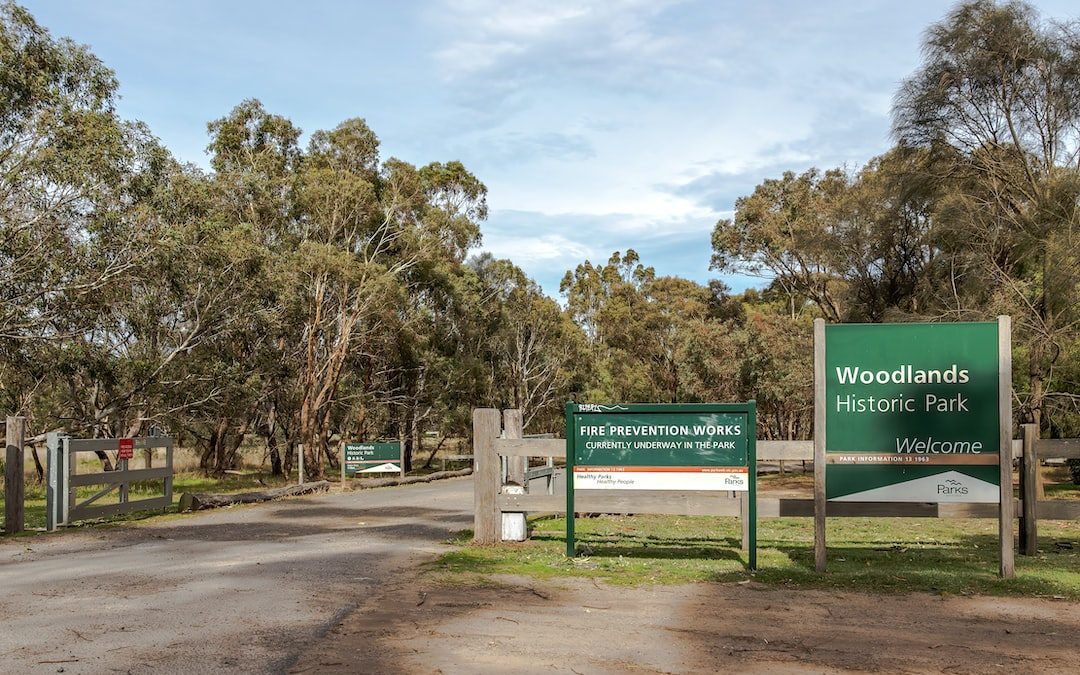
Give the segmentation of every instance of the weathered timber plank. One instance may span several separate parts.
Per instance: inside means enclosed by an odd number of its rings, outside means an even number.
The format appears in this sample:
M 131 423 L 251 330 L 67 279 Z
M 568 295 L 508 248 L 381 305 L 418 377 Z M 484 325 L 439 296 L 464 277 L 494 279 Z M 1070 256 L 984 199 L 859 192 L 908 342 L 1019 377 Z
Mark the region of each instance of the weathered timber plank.
M 1038 518 L 1042 520 L 1080 520 L 1080 501 L 1068 500 L 1040 500 L 1037 504 L 1037 508 Z
M 69 453 L 100 451 L 117 451 L 119 438 L 82 439 L 72 439 L 68 439 Z M 133 439 L 133 449 L 142 449 L 171 448 L 173 443 L 171 437 L 137 437 Z
M 163 497 L 148 499 L 108 505 L 76 507 L 69 512 L 69 523 L 81 520 L 99 518 L 128 513 L 166 508 L 171 505 L 171 501 Z
M 545 457 L 566 458 L 566 439 L 507 439 L 497 438 L 494 445 L 495 451 L 498 455 L 509 457 Z
M 506 439 L 521 439 L 523 432 L 523 418 L 520 410 L 514 409 L 503 410 L 503 434 Z M 522 456 L 507 457 L 507 482 L 519 485 L 525 485 L 525 474 L 528 464 L 528 457 Z
M 501 432 L 501 415 L 497 409 L 474 409 L 473 414 L 474 493 L 474 542 L 482 544 L 491 544 L 499 542 L 501 519 L 496 500 L 496 496 L 501 480 L 501 470 L 499 458 L 495 451 L 495 444 Z
M 15 534 L 23 531 L 25 522 L 24 504 L 25 492 L 24 459 L 25 417 L 7 416 L 6 420 L 5 461 L 5 513 L 4 530 L 5 534 Z
M 814 460 L 814 442 L 810 440 L 795 441 L 787 440 L 776 441 L 770 440 L 757 440 L 756 445 L 757 461 L 803 460 L 808 461 Z
M 1080 458 L 1080 439 L 1039 439 L 1035 441 L 1038 456 L 1040 460 L 1051 459 L 1076 459 Z
M 70 483 L 72 487 L 113 484 L 135 481 L 149 480 L 166 478 L 172 474 L 172 470 L 166 466 L 148 469 L 132 469 L 125 471 L 120 470 L 86 474 L 76 474 L 71 476 Z

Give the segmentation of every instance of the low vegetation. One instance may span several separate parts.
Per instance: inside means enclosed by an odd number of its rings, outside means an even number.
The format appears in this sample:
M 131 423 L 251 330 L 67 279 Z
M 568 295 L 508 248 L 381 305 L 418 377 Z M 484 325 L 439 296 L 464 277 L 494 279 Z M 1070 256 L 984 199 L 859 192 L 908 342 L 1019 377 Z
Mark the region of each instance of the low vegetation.
M 828 522 L 829 562 L 825 576 L 814 572 L 813 520 L 805 518 L 763 519 L 758 528 L 758 571 L 750 572 L 741 546 L 739 520 L 732 518 L 637 515 L 578 518 L 575 526 L 580 555 L 572 560 L 565 557 L 565 518 L 532 519 L 530 541 L 492 546 L 470 546 L 471 532 L 463 533 L 456 542 L 459 546 L 430 566 L 429 571 L 458 581 L 507 574 L 546 578 L 585 577 L 626 585 L 754 581 L 796 588 L 826 588 L 894 593 L 919 592 L 960 595 L 973 594 L 1018 595 L 1080 600 L 1080 522 L 1040 522 L 1039 556 L 1017 556 L 1015 580 L 998 578 L 997 521 L 992 519 L 964 520 L 877 518 L 832 519 Z
M 198 472 L 176 474 L 172 488 L 174 494 L 173 505 L 165 509 L 159 509 L 78 522 L 74 526 L 88 526 L 129 522 L 177 512 L 177 506 L 181 494 L 188 492 L 230 493 L 264 489 L 268 487 L 280 487 L 288 483 L 285 477 L 276 477 L 265 473 L 247 472 L 236 475 L 228 474 L 217 478 L 205 476 Z M 44 484 L 30 483 L 25 486 L 25 521 L 27 530 L 31 533 L 46 528 L 46 490 Z M 130 501 L 164 496 L 164 487 L 161 480 L 136 482 L 130 489 L 129 496 Z M 78 499 L 88 499 L 102 486 L 78 487 L 76 491 Z M 102 505 L 116 503 L 118 498 L 115 492 L 95 502 Z M 0 510 L 5 503 L 0 493 Z

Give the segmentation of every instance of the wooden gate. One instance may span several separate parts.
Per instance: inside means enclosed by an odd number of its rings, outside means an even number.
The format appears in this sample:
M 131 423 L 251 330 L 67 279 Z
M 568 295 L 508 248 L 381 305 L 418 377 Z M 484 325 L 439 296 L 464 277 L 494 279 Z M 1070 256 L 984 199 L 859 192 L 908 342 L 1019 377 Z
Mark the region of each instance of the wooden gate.
M 172 504 L 173 472 L 173 441 L 171 437 L 155 436 L 120 439 L 75 439 L 56 433 L 48 435 L 48 450 L 47 527 L 51 532 L 59 525 L 68 525 L 78 520 L 103 517 L 140 511 L 166 508 Z M 116 452 L 115 470 L 79 474 L 78 454 L 88 452 Z M 130 500 L 131 486 L 134 481 L 163 480 L 163 496 Z M 129 462 L 133 459 L 135 449 L 144 451 L 147 467 L 140 469 L 129 468 Z M 86 486 L 105 486 L 85 499 L 79 500 L 77 488 Z M 151 466 L 155 449 L 164 449 L 164 466 L 155 467 Z M 118 490 L 118 501 L 111 504 L 95 504 L 98 500 Z

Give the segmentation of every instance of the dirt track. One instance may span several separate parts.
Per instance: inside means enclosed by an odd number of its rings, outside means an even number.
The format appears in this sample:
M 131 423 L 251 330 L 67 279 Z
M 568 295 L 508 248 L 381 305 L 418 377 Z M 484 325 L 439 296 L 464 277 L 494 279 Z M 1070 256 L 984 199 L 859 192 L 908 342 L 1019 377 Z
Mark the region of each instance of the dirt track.
M 384 585 L 436 553 L 449 534 L 471 525 L 472 491 L 470 478 L 421 485 L 362 491 L 270 503 L 133 527 L 76 530 L 56 535 L 0 541 L 0 673 L 46 673 L 171 672 L 285 672 L 303 649 Z
M 500 578 L 501 587 L 458 589 L 435 586 L 402 585 L 356 612 L 326 636 L 319 647 L 302 656 L 294 672 L 311 673 L 601 673 L 826 672 L 1075 673 L 1080 662 L 1080 605 L 1047 600 L 939 597 L 923 594 L 897 596 L 786 590 L 753 583 L 712 584 L 626 589 L 577 580 L 549 584 L 521 578 Z

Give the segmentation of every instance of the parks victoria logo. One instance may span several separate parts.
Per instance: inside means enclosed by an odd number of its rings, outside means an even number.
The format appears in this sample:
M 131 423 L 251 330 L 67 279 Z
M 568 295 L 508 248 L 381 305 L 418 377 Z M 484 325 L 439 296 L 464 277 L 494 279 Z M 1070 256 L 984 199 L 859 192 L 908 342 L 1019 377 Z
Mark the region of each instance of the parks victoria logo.
M 937 485 L 937 495 L 967 495 L 969 492 L 968 488 L 960 481 L 953 479 L 948 479 Z

